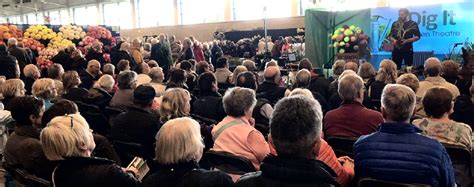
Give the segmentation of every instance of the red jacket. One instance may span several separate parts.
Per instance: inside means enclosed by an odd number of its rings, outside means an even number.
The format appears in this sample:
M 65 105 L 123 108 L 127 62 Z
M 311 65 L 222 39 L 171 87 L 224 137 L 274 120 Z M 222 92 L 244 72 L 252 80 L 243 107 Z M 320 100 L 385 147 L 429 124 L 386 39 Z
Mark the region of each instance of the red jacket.
M 383 117 L 381 113 L 377 111 L 366 108 L 362 104 L 353 102 L 355 103 L 344 103 L 338 108 L 334 110 L 328 112 L 324 118 L 324 129 L 326 137 L 336 136 L 345 137 L 358 137 L 362 135 L 366 135 L 376 131 L 379 125 L 379 124 L 383 122 Z

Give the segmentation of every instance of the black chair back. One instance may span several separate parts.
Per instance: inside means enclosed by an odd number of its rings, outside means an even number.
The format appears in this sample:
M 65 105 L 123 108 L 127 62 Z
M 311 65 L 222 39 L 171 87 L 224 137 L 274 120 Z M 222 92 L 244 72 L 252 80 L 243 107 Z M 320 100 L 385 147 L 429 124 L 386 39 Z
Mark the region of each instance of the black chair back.
M 32 174 L 30 174 L 25 170 L 8 166 L 4 163 L 3 166 L 7 172 L 7 174 L 11 176 L 14 180 L 26 186 L 31 187 L 51 187 L 50 182 L 44 179 L 38 177 Z M 8 176 L 6 176 L 7 181 L 5 182 L 8 182 Z
M 105 109 L 105 113 L 109 121 L 118 115 L 124 112 L 126 112 L 126 110 L 119 108 L 112 107 L 110 106 L 106 106 Z
M 467 149 L 460 146 L 451 145 L 445 144 L 443 144 L 445 147 L 451 159 L 453 165 L 463 165 L 470 166 L 471 164 L 471 152 Z
M 356 142 L 358 138 L 354 137 L 328 137 L 327 139 L 327 143 L 332 147 L 337 157 L 344 156 L 348 156 L 352 158 L 353 158 L 353 146 L 355 142 Z
M 416 184 L 402 183 L 386 181 L 369 178 L 363 178 L 358 181 L 358 186 L 361 187 L 402 187 L 429 187 L 432 185 L 422 184 Z
M 221 152 L 215 151 L 209 150 L 211 151 L 206 152 L 206 156 L 209 162 L 213 168 L 216 168 L 226 173 L 240 175 L 251 172 L 255 172 L 256 171 L 250 160 L 247 159 L 242 157 L 237 156 L 227 152 Z
M 79 110 L 81 114 L 86 120 L 90 126 L 90 128 L 94 130 L 97 133 L 106 136 L 110 128 L 109 122 L 107 118 L 103 115 L 99 107 L 97 106 L 84 103 L 80 102 L 75 102 L 78 106 Z
M 114 148 L 116 152 L 119 156 L 121 160 L 123 165 L 127 166 L 135 157 L 140 157 L 145 159 L 150 157 L 150 155 L 147 155 L 145 149 L 141 144 L 132 142 L 128 142 L 116 140 L 115 139 L 112 143 Z

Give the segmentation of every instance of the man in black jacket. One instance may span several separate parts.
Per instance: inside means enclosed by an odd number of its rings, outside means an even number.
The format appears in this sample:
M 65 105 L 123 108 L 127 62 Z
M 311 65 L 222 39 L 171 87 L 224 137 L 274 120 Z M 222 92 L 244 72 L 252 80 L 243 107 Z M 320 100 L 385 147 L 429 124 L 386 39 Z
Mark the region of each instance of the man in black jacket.
M 100 69 L 101 67 L 100 62 L 96 60 L 90 60 L 88 63 L 87 68 L 86 70 L 80 73 L 80 78 L 82 83 L 79 86 L 79 87 L 84 88 L 88 90 L 92 88 L 93 84 L 98 80 L 101 73 Z
M 133 96 L 133 100 L 134 106 L 128 107 L 128 111 L 117 116 L 111 121 L 112 126 L 111 129 L 111 133 L 112 139 L 117 140 L 138 143 L 142 145 L 145 149 L 147 156 L 152 158 L 154 154 L 154 150 L 155 136 L 159 129 L 160 125 L 159 116 L 151 111 L 151 106 L 156 95 L 156 93 L 153 87 L 146 85 L 141 85 L 134 90 Z
M 20 70 L 18 64 L 18 63 L 15 57 L 10 55 L 9 54 L 5 45 L 4 44 L 0 44 L 0 75 L 5 76 L 7 80 L 8 79 L 15 78 L 19 78 L 20 74 Z
M 31 64 L 30 58 L 28 58 L 27 52 L 23 49 L 19 48 L 17 45 L 18 43 L 16 39 L 14 38 L 10 38 L 8 41 L 8 46 L 9 46 L 8 50 L 10 54 L 10 55 L 14 56 L 17 59 L 20 69 L 21 72 L 27 64 Z M 24 76 L 22 73 L 21 75 L 22 79 Z
M 289 94 L 289 89 L 288 91 L 285 87 L 281 87 L 277 84 L 280 82 L 280 70 L 278 66 L 270 66 L 265 69 L 264 74 L 264 82 L 258 86 L 257 93 L 257 98 L 264 98 L 268 100 L 272 103 L 274 104 L 275 103 L 280 99 Z M 288 92 L 287 94 L 285 93 Z
M 166 38 L 165 34 L 160 34 L 159 37 L 159 43 L 154 44 L 151 49 L 151 59 L 154 60 L 159 63 L 159 65 L 163 70 L 165 76 L 167 75 L 169 70 L 172 63 L 172 58 L 171 49 L 169 43 Z
M 337 184 L 334 178 L 336 175 L 332 169 L 324 163 L 318 160 L 314 159 L 319 153 L 322 128 L 322 114 L 320 105 L 313 99 L 302 96 L 294 96 L 280 100 L 277 104 L 271 118 L 270 127 L 269 143 L 275 148 L 278 156 L 267 156 L 263 161 L 260 167 L 261 171 L 244 175 L 236 183 L 237 186 L 328 186 Z

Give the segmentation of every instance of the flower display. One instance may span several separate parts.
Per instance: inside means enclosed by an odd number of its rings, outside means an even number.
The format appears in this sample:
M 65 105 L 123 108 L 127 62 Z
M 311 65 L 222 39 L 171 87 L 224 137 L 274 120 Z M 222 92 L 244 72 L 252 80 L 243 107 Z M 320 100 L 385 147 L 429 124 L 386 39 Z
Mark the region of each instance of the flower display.
M 330 37 L 333 42 L 334 43 L 328 47 L 336 48 L 337 52 L 341 54 L 344 53 L 348 53 L 357 52 L 363 48 L 366 48 L 368 44 L 369 39 L 367 34 L 364 34 L 362 29 L 359 27 L 353 25 L 347 26 L 349 25 L 344 25 L 343 27 L 337 28 L 334 32 Z
M 49 40 L 55 37 L 56 37 L 57 34 L 51 29 L 43 25 L 32 25 L 25 31 L 24 36 L 24 37 L 28 38 L 32 38 L 38 40 Z
M 86 36 L 86 32 L 83 31 L 82 27 L 73 25 L 64 25 L 59 28 L 59 32 L 58 35 L 61 36 L 66 39 L 71 40 L 79 40 L 85 37 Z
M 90 36 L 97 39 L 111 39 L 112 37 L 112 35 L 110 31 L 103 27 L 99 26 L 88 26 L 87 31 L 87 36 Z
M 57 35 L 57 36 L 51 39 L 48 45 L 49 48 L 57 49 L 66 48 L 70 45 L 74 45 L 75 44 L 71 41 L 62 37 L 62 36 Z
M 36 40 L 32 38 L 23 38 L 18 40 L 23 43 L 24 47 L 29 48 L 34 51 L 40 51 L 46 47 L 43 44 Z
M 53 48 L 49 48 L 49 47 L 38 52 L 37 63 L 42 69 L 45 69 L 52 65 L 54 63 L 50 60 L 58 53 L 58 50 Z
M 20 38 L 22 37 L 22 33 L 21 29 L 20 29 L 15 25 L 0 25 L 0 40 L 5 40 L 11 38 Z

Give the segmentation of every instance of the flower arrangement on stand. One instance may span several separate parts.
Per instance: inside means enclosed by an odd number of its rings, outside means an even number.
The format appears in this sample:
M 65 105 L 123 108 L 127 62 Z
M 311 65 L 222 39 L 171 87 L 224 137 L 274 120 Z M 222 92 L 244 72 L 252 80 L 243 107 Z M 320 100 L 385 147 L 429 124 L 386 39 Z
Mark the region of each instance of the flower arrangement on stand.
M 46 69 L 54 63 L 50 60 L 58 53 L 57 49 L 51 48 L 46 48 L 38 52 L 37 63 L 40 67 L 42 69 Z
M 24 36 L 24 37 L 28 38 L 32 38 L 39 41 L 40 42 L 45 45 L 47 45 L 50 41 L 52 38 L 56 37 L 57 34 L 51 29 L 43 25 L 32 25 L 25 31 Z
M 83 31 L 82 27 L 74 25 L 64 25 L 59 28 L 59 32 L 58 35 L 61 36 L 66 39 L 70 40 L 76 44 L 77 46 L 82 39 L 86 36 L 86 32 L 84 31 Z
M 105 45 L 113 46 L 117 43 L 116 42 L 115 38 L 113 38 L 111 32 L 105 28 L 101 26 L 88 26 L 87 31 L 87 36 L 93 37 L 93 38 L 97 39 Z
M 332 47 L 336 49 L 339 54 L 348 53 L 354 53 L 366 49 L 369 42 L 369 38 L 368 35 L 363 33 L 363 30 L 359 27 L 353 25 L 349 26 L 348 25 L 344 25 L 344 26 L 336 29 L 332 35 L 330 35 L 331 39 L 334 42 L 328 47 Z
M 43 44 L 36 40 L 32 38 L 22 38 L 24 39 L 19 39 L 19 41 L 21 41 L 23 43 L 24 47 L 29 48 L 33 51 L 36 52 L 40 51 L 46 47 Z
M 95 43 L 99 42 L 99 40 L 90 36 L 87 36 L 83 38 L 81 42 L 79 42 L 79 48 L 83 54 L 86 54 L 92 46 Z
M 58 50 L 66 48 L 70 45 L 74 45 L 75 44 L 71 41 L 62 37 L 62 36 L 57 35 L 57 36 L 51 39 L 49 44 L 48 45 L 49 48 L 57 49 Z
M 7 40 L 10 38 L 20 38 L 24 35 L 21 33 L 23 33 L 21 29 L 20 29 L 15 25 L 8 25 L 4 24 L 6 25 L 0 25 L 0 41 Z

